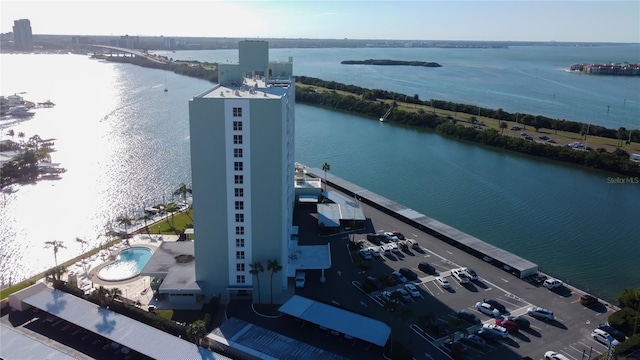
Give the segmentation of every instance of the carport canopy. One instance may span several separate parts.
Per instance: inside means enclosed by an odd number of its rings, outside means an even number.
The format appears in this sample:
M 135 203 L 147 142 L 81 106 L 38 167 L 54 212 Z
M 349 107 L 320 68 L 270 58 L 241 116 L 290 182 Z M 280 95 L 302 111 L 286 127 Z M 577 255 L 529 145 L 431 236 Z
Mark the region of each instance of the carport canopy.
M 59 290 L 47 288 L 25 299 L 25 303 L 47 312 L 69 322 L 116 342 L 142 354 L 155 359 L 190 359 L 229 360 L 229 358 L 201 347 L 160 330 L 72 295 Z
M 381 321 L 373 319 L 310 299 L 297 295 L 295 295 L 277 310 L 284 313 L 355 338 L 384 347 L 385 344 L 391 332 L 390 327 Z

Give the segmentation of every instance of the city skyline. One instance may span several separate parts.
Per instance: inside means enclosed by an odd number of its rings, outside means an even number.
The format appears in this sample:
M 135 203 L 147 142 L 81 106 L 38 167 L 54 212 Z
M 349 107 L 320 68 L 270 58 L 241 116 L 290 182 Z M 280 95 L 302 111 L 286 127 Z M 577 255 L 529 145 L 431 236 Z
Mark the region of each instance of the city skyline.
M 190 1 L 186 2 L 141 0 L 132 2 L 108 1 L 1 1 L 0 32 L 11 32 L 14 19 L 30 19 L 34 34 L 71 35 L 114 35 L 184 37 L 278 38 L 420 40 L 604 42 L 640 43 L 640 1 L 526 1 L 516 0 L 494 1 L 354 1 L 341 2 L 335 1 Z

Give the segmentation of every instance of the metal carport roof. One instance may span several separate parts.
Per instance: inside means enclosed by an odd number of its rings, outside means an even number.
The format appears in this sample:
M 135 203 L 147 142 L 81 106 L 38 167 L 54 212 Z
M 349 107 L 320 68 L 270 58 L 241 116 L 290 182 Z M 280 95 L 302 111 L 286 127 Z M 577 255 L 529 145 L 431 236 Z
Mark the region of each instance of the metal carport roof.
M 279 311 L 341 333 L 383 347 L 385 344 L 391 332 L 390 327 L 381 321 L 370 318 L 339 308 L 297 295 L 295 295 L 279 308 Z
M 229 358 L 206 349 L 140 322 L 59 290 L 48 288 L 25 299 L 24 302 L 35 307 L 48 312 L 58 317 L 127 347 L 133 350 L 155 359 L 165 359 L 169 360 L 180 359 L 193 359 L 230 360 Z

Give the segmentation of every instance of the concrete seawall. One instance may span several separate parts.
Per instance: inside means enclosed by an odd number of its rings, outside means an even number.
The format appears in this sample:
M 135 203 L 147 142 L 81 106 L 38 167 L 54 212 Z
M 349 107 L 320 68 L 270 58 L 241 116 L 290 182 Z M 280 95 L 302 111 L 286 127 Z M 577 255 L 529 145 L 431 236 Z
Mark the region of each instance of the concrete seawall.
M 375 208 L 426 233 L 450 244 L 505 270 L 522 279 L 538 274 L 538 265 L 516 255 L 494 246 L 418 212 L 379 195 L 332 174 L 326 172 L 326 182 L 346 194 L 352 196 L 357 200 Z M 307 168 L 307 175 L 318 178 L 324 179 L 325 172 L 318 168 Z

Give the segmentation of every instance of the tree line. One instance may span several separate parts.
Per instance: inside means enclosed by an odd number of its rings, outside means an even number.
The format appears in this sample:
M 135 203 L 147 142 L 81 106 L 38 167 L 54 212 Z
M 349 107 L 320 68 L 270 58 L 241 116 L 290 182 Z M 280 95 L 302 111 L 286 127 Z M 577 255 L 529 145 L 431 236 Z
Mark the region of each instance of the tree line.
M 387 120 L 401 124 L 431 129 L 440 134 L 499 148 L 589 167 L 636 177 L 640 176 L 640 166 L 629 159 L 629 155 L 626 151 L 619 149 L 613 152 L 607 152 L 604 148 L 593 151 L 585 151 L 533 142 L 522 138 L 501 135 L 498 131 L 491 129 L 482 130 L 457 124 L 451 119 L 421 110 L 417 112 L 411 112 L 398 109 L 394 102 L 393 108 Z M 388 110 L 389 105 L 378 101 L 352 95 L 341 95 L 334 91 L 319 92 L 312 88 L 296 87 L 296 100 L 300 102 L 358 114 L 377 119 L 382 114 Z M 319 81 L 313 83 L 313 85 L 351 92 L 353 85 L 335 86 L 339 83 Z M 373 94 L 374 99 L 379 96 L 376 92 L 387 92 L 380 90 L 368 91 Z
M 586 134 L 603 137 L 622 140 L 628 140 L 630 136 L 632 142 L 640 142 L 640 130 L 628 130 L 623 127 L 616 129 L 611 129 L 598 125 L 589 124 L 561 119 L 555 119 L 539 115 L 506 112 L 502 109 L 490 109 L 472 105 L 434 99 L 422 101 L 416 93 L 413 96 L 379 89 L 369 89 L 311 77 L 298 76 L 297 81 L 303 84 L 310 85 L 348 92 L 355 94 L 366 100 L 374 100 L 378 99 L 400 101 L 412 104 L 428 106 L 448 111 L 459 112 L 492 118 L 500 120 L 516 122 L 533 127 L 537 130 L 541 128 L 553 129 L 557 131 L 564 131 L 581 134 Z

